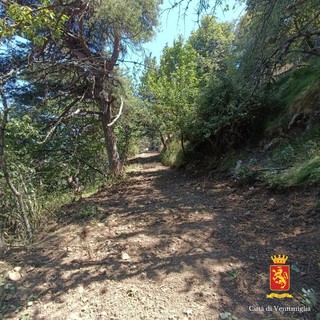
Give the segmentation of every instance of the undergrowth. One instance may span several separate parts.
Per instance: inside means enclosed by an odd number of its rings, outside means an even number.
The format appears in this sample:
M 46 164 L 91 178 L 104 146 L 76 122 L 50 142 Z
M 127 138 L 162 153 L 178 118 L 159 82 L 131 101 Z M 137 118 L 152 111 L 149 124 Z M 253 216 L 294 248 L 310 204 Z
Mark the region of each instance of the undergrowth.
M 246 150 L 252 147 L 256 148 L 258 143 L 266 144 L 271 141 L 276 141 L 271 146 L 272 152 L 269 151 L 253 165 L 249 160 L 239 164 L 240 171 L 236 173 L 239 178 L 243 177 L 251 181 L 255 179 L 266 182 L 268 186 L 289 187 L 303 185 L 315 185 L 320 184 L 320 123 L 314 126 L 317 120 L 313 121 L 307 132 L 304 127 L 293 128 L 293 132 L 290 131 L 289 124 L 292 120 L 294 115 L 299 112 L 309 115 L 310 119 L 317 119 L 317 117 L 311 117 L 320 111 L 320 84 L 319 80 L 320 72 L 320 58 L 314 58 L 279 77 L 270 89 L 269 93 L 248 105 L 246 117 L 237 119 L 237 125 L 228 124 L 217 136 L 217 141 L 214 145 L 222 144 L 226 146 L 223 139 L 229 136 L 228 145 L 225 150 L 223 148 L 215 150 L 208 143 L 196 144 L 191 142 L 187 149 L 186 156 L 184 155 L 179 141 L 175 140 L 161 154 L 162 163 L 169 166 L 190 168 L 192 164 L 209 169 L 218 169 L 229 172 L 233 172 L 237 166 L 239 160 L 246 157 Z M 238 136 L 244 135 L 246 131 L 253 133 L 249 145 L 249 141 L 234 140 L 238 143 L 232 143 L 233 135 Z M 250 131 L 252 122 L 256 126 L 256 130 Z M 243 145 L 240 149 L 238 144 Z M 310 123 L 305 122 L 305 126 Z M 221 132 L 226 132 L 225 136 Z
M 291 142 L 288 142 L 280 145 L 273 151 L 271 163 L 274 166 L 281 165 L 285 165 L 288 169 L 278 172 L 268 172 L 264 177 L 267 183 L 272 186 L 279 186 L 288 187 L 302 185 L 302 184 L 311 185 L 320 184 L 320 125 L 317 125 L 314 129 Z
M 295 163 L 292 168 L 290 168 L 280 173 L 272 173 L 266 174 L 265 178 L 269 185 L 272 186 L 287 187 L 298 186 L 304 184 L 311 185 L 320 184 L 320 153 L 310 160 L 306 160 L 301 163 Z
M 296 111 L 296 101 L 298 97 L 304 94 L 308 89 L 313 88 L 319 82 L 320 68 L 320 58 L 313 58 L 306 64 L 299 67 L 291 72 L 286 76 L 279 79 L 274 86 L 276 94 L 280 100 L 281 104 L 291 107 L 289 111 Z M 305 105 L 307 106 L 307 102 Z
M 270 138 L 278 137 L 283 142 L 275 146 L 271 154 L 267 165 L 268 169 L 261 174 L 261 178 L 270 186 L 277 187 L 290 187 L 304 185 L 320 185 L 320 123 L 307 131 L 302 128 L 299 129 L 301 133 L 293 135 L 289 132 L 288 125 L 294 114 L 301 111 L 305 114 L 314 115 L 319 112 L 320 104 L 320 96 L 319 92 L 320 86 L 319 80 L 320 72 L 320 58 L 309 59 L 309 62 L 289 72 L 286 76 L 282 77 L 275 83 L 272 91 L 279 102 L 280 110 L 279 114 L 270 115 L 265 119 L 264 124 L 265 135 Z
M 168 146 L 167 148 L 162 150 L 160 154 L 160 158 L 162 163 L 167 166 L 177 167 L 178 168 L 184 165 L 184 156 L 182 148 L 179 140 L 173 140 Z

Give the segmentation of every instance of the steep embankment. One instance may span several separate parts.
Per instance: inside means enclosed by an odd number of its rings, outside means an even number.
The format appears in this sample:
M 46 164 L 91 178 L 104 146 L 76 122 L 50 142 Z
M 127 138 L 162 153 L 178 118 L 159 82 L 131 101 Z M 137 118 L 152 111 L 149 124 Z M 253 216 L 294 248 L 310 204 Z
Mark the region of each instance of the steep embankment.
M 302 288 L 320 290 L 317 278 L 319 257 L 319 213 L 312 191 L 298 191 L 275 193 L 257 184 L 239 188 L 235 186 L 233 181 L 206 175 L 181 173 L 160 165 L 157 154 L 144 154 L 132 161 L 127 180 L 104 189 L 92 196 L 62 209 L 58 222 L 49 228 L 37 244 L 29 248 L 10 248 L 4 256 L 3 269 L 16 267 L 16 281 L 8 280 L 2 292 L 3 300 L 1 306 L 6 318 L 15 319 L 83 319 L 227 319 L 229 313 L 238 319 L 315 319 L 315 311 L 293 312 L 265 311 L 266 306 L 302 306 L 303 295 Z M 265 298 L 269 291 L 269 266 L 272 262 L 269 257 L 274 254 L 287 254 L 292 268 L 291 289 L 294 299 L 271 301 Z M 254 311 L 252 306 L 264 308 Z

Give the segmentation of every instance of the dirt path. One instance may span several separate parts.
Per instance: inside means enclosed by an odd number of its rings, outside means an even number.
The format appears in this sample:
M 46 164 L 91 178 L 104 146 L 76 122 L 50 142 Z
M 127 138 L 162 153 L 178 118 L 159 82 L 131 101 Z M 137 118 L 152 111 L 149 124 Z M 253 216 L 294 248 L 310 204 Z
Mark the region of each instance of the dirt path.
M 1 306 L 7 319 L 41 319 L 45 320 L 112 319 L 173 319 L 315 319 L 316 309 L 309 311 L 302 308 L 302 288 L 320 291 L 318 263 L 320 259 L 319 213 L 313 191 L 295 191 L 284 193 L 275 193 L 258 185 L 237 187 L 233 181 L 199 174 L 188 174 L 169 169 L 159 164 L 157 154 L 144 154 L 132 161 L 127 181 L 106 188 L 94 195 L 64 208 L 57 224 L 49 228 L 39 243 L 33 248 L 10 248 L 4 257 L 3 266 L 21 267 L 21 279 L 11 283 L 5 294 Z M 285 254 L 289 256 L 287 264 L 291 265 L 291 289 L 294 299 L 266 299 L 269 290 L 269 267 L 272 263 L 270 256 L 274 254 Z M 282 311 L 278 307 L 290 307 L 290 310 Z M 301 307 L 300 312 L 293 312 L 296 307 Z

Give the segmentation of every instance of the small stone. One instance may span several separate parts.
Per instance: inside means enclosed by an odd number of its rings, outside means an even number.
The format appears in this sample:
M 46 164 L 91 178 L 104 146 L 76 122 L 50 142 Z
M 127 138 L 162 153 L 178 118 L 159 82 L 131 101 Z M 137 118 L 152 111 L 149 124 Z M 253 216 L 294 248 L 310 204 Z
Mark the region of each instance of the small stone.
M 12 281 L 16 281 L 20 280 L 22 276 L 21 275 L 20 273 L 13 270 L 11 271 L 9 271 L 8 274 L 8 278 Z
M 33 266 L 31 266 L 27 268 L 26 271 L 26 272 L 30 272 L 34 270 L 36 268 Z
M 22 269 L 22 267 L 15 267 L 13 270 L 16 272 L 20 272 Z
M 121 259 L 124 260 L 130 260 L 131 258 L 128 253 L 124 252 L 122 252 L 121 255 Z
M 28 306 L 32 306 L 33 305 L 33 301 L 29 301 L 27 304 Z
M 270 204 L 268 205 L 274 206 L 276 204 L 276 200 L 274 198 L 270 198 L 268 202 Z

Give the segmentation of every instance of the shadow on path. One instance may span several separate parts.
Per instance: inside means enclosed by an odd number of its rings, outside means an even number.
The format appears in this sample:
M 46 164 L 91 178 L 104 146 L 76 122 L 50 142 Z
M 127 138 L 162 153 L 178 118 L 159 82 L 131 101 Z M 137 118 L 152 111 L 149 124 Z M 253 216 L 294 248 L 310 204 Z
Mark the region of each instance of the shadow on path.
M 312 288 L 319 293 L 318 271 L 319 253 L 319 214 L 312 192 L 274 193 L 259 186 L 234 187 L 232 181 L 193 176 L 161 166 L 156 154 L 145 154 L 130 161 L 131 164 L 141 164 L 142 170 L 138 172 L 130 172 L 127 180 L 107 188 L 92 196 L 64 208 L 59 224 L 44 237 L 43 241 L 31 248 L 10 248 L 4 258 L 13 265 L 23 266 L 24 277 L 18 282 L 18 294 L 7 299 L 6 303 L 25 305 L 31 295 L 42 297 L 43 301 L 58 304 L 70 300 L 70 293 L 81 286 L 90 288 L 93 297 L 98 294 L 95 289 L 106 292 L 113 283 L 133 283 L 148 290 L 161 287 L 166 289 L 162 295 L 170 300 L 176 299 L 176 308 L 184 309 L 194 302 L 193 318 L 204 319 L 219 319 L 219 314 L 225 311 L 241 319 L 283 319 L 287 316 L 291 319 L 315 319 L 314 311 L 301 313 L 297 312 L 282 313 L 277 311 L 250 311 L 249 306 L 267 306 L 271 304 L 294 307 L 301 306 L 301 288 Z M 267 301 L 266 296 L 269 291 L 269 266 L 272 262 L 269 257 L 274 254 L 289 254 L 289 262 L 297 267 L 300 272 L 292 272 L 291 290 L 296 298 L 292 300 Z M 34 313 L 39 312 L 37 319 L 45 316 L 35 306 Z M 7 309 L 7 317 L 13 317 L 14 313 Z M 162 292 L 155 291 L 159 300 Z M 104 293 L 104 300 L 111 299 L 108 295 Z

